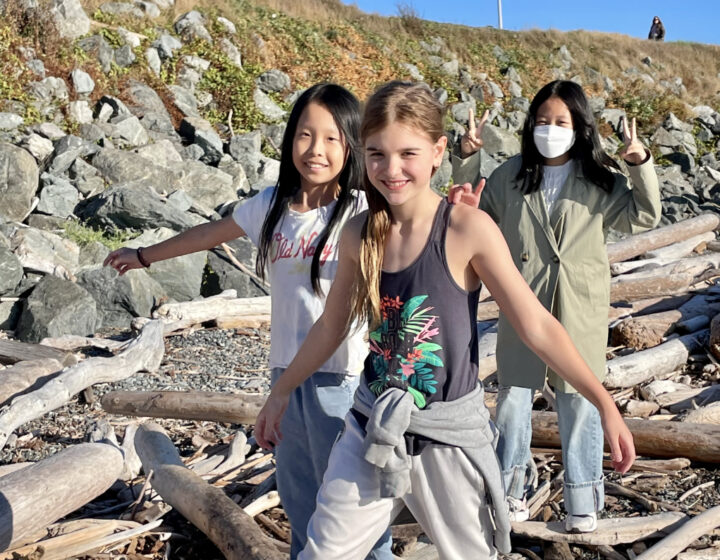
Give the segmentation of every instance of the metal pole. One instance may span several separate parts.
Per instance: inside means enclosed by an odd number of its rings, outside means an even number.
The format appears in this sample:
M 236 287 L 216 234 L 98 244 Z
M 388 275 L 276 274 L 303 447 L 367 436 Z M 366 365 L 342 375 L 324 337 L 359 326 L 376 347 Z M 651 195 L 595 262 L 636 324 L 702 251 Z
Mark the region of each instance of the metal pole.
M 497 2 L 498 6 L 498 18 L 499 26 L 498 24 L 499 29 L 503 29 L 502 7 L 502 0 L 498 0 Z

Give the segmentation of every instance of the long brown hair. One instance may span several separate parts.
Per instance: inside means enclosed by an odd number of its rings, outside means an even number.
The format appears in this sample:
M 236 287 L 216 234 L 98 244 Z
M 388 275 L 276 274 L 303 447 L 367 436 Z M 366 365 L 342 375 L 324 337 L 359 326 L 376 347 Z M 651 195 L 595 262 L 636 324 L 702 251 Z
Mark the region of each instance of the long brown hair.
M 395 122 L 409 126 L 428 136 L 435 143 L 444 133 L 443 127 L 444 107 L 436 100 L 427 84 L 398 81 L 392 81 L 378 88 L 366 103 L 360 133 L 361 140 L 364 144 L 370 135 Z M 362 232 L 359 258 L 360 262 L 360 274 L 356 276 L 351 295 L 351 323 L 355 320 L 367 321 L 373 329 L 382 321 L 380 302 L 380 280 L 386 240 L 391 221 L 390 209 L 386 200 L 370 182 L 366 172 L 364 179 L 369 211 Z

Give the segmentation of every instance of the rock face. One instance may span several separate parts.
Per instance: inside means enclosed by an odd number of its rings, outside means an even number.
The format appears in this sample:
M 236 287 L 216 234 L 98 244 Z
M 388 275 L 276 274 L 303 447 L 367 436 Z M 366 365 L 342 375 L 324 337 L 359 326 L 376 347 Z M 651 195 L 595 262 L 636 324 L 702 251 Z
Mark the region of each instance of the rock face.
M 51 14 L 60 35 L 65 38 L 72 39 L 80 37 L 87 34 L 90 29 L 90 20 L 84 11 L 79 0 L 53 0 L 51 10 Z
M 28 342 L 38 342 L 46 337 L 58 337 L 67 334 L 86 336 L 95 332 L 98 317 L 95 301 L 88 291 L 74 283 L 54 276 L 45 276 L 37 285 L 27 300 L 19 321 L 16 333 L 19 339 Z
M 22 221 L 31 210 L 32 199 L 38 188 L 39 171 L 35 160 L 31 154 L 26 151 L 11 144 L 0 142 L 0 201 L 0 218 L 11 221 Z

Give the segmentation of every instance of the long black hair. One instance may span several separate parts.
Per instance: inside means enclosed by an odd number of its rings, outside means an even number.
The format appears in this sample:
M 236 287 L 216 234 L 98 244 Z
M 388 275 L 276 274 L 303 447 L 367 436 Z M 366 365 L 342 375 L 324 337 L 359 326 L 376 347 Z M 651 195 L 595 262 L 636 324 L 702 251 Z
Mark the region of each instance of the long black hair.
M 602 147 L 595 120 L 583 89 L 575 81 L 557 80 L 544 85 L 531 102 L 522 135 L 522 166 L 517 176 L 518 180 L 522 181 L 521 189 L 525 195 L 536 191 L 542 183 L 544 159 L 535 145 L 533 138 L 537 113 L 542 104 L 552 97 L 558 98 L 566 104 L 570 112 L 575 133 L 575 141 L 568 155 L 581 163 L 584 175 L 591 182 L 609 193 L 613 190 L 614 178 L 611 169 L 621 169 L 616 161 L 607 154 Z
M 297 100 L 290 114 L 282 141 L 279 177 L 261 232 L 256 263 L 256 272 L 263 280 L 275 229 L 293 199 L 301 188 L 301 177 L 293 162 L 293 144 L 299 120 L 304 109 L 311 103 L 318 103 L 331 113 L 347 147 L 348 155 L 344 166 L 339 177 L 340 190 L 336 205 L 328 223 L 319 237 L 311 266 L 311 281 L 315 293 L 320 294 L 319 273 L 321 256 L 328 239 L 347 209 L 353 202 L 352 190 L 360 188 L 363 183 L 364 169 L 359 142 L 360 112 L 360 104 L 356 97 L 346 89 L 339 85 L 328 83 L 321 83 L 308 88 Z

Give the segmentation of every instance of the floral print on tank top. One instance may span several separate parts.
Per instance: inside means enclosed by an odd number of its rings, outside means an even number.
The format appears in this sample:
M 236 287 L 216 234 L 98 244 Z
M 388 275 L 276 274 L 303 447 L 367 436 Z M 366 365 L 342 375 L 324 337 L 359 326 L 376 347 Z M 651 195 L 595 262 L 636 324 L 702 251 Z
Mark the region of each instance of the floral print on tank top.
M 434 306 L 422 307 L 428 295 L 418 295 L 405 302 L 400 301 L 399 297 L 391 298 L 386 296 L 381 300 L 382 324 L 369 334 L 372 365 L 376 378 L 371 380 L 368 386 L 374 394 L 379 395 L 388 388 L 395 387 L 408 391 L 414 398 L 416 404 L 420 409 L 426 406 L 426 397 L 437 392 L 434 369 L 444 367 L 444 363 L 438 352 L 442 352 L 442 346 L 431 340 L 439 334 L 439 329 L 435 326 L 438 316 L 431 314 Z

